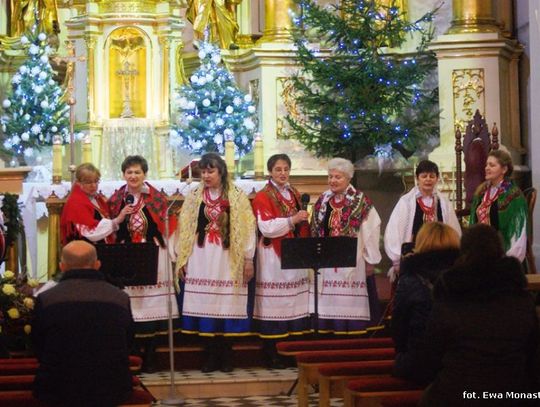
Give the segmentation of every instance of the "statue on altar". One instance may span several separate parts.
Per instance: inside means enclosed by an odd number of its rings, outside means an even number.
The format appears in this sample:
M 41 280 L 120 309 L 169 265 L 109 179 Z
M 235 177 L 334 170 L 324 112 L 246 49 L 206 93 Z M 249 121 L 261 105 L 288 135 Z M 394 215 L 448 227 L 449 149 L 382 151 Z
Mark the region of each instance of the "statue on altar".
M 39 25 L 40 31 L 49 35 L 56 34 L 60 32 L 58 17 L 57 0 L 11 0 L 10 33 L 11 37 L 17 37 L 22 35 L 32 27 L 36 20 L 36 16 L 39 20 Z
M 237 47 L 235 43 L 239 27 L 236 21 L 236 7 L 242 0 L 189 0 L 186 16 L 188 20 L 193 24 L 196 39 L 204 39 L 205 31 L 209 27 L 210 41 L 212 42 L 219 43 L 221 48 L 227 49 L 231 48 L 233 49 Z

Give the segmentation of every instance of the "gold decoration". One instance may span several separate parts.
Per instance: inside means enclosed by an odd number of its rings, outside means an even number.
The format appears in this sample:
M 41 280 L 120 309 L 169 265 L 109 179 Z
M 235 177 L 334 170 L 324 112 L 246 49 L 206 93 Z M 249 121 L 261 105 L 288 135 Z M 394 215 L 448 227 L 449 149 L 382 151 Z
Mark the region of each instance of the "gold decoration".
M 103 13 L 154 13 L 156 10 L 156 5 L 157 1 L 153 1 L 149 0 L 145 1 L 117 1 L 105 0 L 100 3 L 100 12 Z
M 287 77 L 282 77 L 277 79 L 278 83 L 277 87 L 278 91 L 278 94 L 276 99 L 278 104 L 275 110 L 278 112 L 276 126 L 277 129 L 276 134 L 277 138 L 286 138 L 286 133 L 288 129 L 288 123 L 285 118 L 285 116 L 289 115 L 296 121 L 302 122 L 302 115 L 298 105 L 293 82 L 291 78 Z
M 48 219 L 49 219 L 48 229 L 49 233 L 48 240 L 48 250 L 47 269 L 48 279 L 51 279 L 56 273 L 58 269 L 58 264 L 60 257 L 60 218 L 64 200 L 59 199 L 54 193 L 46 199 L 46 205 L 49 215 Z
M 291 35 L 292 23 L 289 10 L 295 8 L 293 0 L 265 0 L 265 6 L 264 10 L 265 14 L 265 27 L 262 38 L 258 41 L 259 43 L 270 42 L 291 42 Z
M 493 15 L 493 0 L 455 0 L 452 2 L 453 16 L 452 25 L 449 31 L 449 34 L 464 33 L 498 32 L 500 30 Z
M 36 14 L 36 6 L 38 11 L 37 16 L 40 22 L 39 30 L 49 35 L 55 35 L 60 32 L 57 8 L 57 0 L 11 0 L 10 31 L 12 37 L 18 37 L 31 29 L 35 22 Z
M 263 179 L 264 175 L 264 160 L 263 141 L 261 137 L 260 133 L 256 133 L 256 136 L 254 142 L 254 171 L 255 179 L 259 180 Z
M 178 85 L 184 85 L 189 83 L 185 72 L 184 63 L 183 51 L 184 45 L 182 41 L 180 41 L 177 46 L 175 55 L 176 79 Z
M 483 67 L 474 69 L 463 69 L 453 70 L 452 75 L 453 100 L 454 120 L 454 124 L 462 128 L 466 128 L 466 124 L 473 116 L 475 111 L 485 112 L 485 75 Z
M 98 39 L 94 36 L 89 34 L 85 34 L 84 37 L 87 46 L 88 64 L 87 68 L 88 80 L 88 99 L 87 101 L 89 109 L 88 110 L 88 119 L 90 123 L 95 122 L 95 113 L 97 110 L 95 103 L 95 46 Z
M 169 116 L 169 87 L 170 83 L 169 76 L 169 60 L 170 44 L 171 40 L 167 37 L 163 36 L 158 40 L 162 50 L 162 103 L 161 112 L 162 118 L 166 121 Z
M 230 177 L 234 179 L 235 167 L 235 148 L 234 141 L 232 140 L 226 140 L 225 143 L 225 160 L 227 168 L 227 170 L 230 175 Z
M 209 40 L 213 42 L 219 42 L 221 48 L 228 49 L 235 41 L 239 28 L 235 17 L 235 13 L 237 1 L 233 0 L 189 0 L 189 4 L 186 13 L 186 18 L 192 23 L 196 39 L 205 39 L 205 32 L 208 27 L 210 39 Z
M 111 118 L 126 117 L 146 117 L 146 46 L 142 31 L 134 27 L 128 27 L 126 28 L 119 28 L 113 31 L 110 36 L 109 49 L 109 81 L 110 85 L 109 96 L 109 114 Z
M 256 110 L 257 111 L 259 111 L 260 95 L 260 80 L 258 79 L 254 79 L 249 81 L 249 94 L 251 95 L 252 99 L 252 103 Z M 259 128 L 259 118 L 257 115 L 254 119 L 255 128 Z

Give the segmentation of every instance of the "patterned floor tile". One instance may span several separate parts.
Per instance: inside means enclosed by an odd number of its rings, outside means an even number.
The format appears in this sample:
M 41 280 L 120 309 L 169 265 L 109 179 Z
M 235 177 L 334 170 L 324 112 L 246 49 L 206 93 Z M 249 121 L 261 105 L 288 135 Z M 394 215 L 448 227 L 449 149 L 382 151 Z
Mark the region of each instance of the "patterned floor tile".
M 290 397 L 285 395 L 281 395 L 277 396 L 261 396 L 239 397 L 226 397 L 210 399 L 186 399 L 184 406 L 187 407 L 292 407 L 297 406 L 297 399 L 295 395 Z M 330 407 L 342 407 L 343 403 L 341 399 L 331 399 Z M 318 400 L 317 395 L 311 395 L 309 402 L 310 407 L 314 407 L 318 405 Z M 158 402 L 155 407 L 160 405 Z

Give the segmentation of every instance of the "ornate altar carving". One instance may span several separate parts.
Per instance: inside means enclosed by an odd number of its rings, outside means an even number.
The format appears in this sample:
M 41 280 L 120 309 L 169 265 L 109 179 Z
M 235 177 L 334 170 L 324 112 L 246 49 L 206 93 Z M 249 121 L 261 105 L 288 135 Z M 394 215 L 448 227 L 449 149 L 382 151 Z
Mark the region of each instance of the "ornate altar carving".
M 132 27 L 118 28 L 112 32 L 108 41 L 109 47 L 109 79 L 110 83 L 109 104 L 109 117 L 114 118 L 146 117 L 146 50 L 145 37 L 140 29 Z

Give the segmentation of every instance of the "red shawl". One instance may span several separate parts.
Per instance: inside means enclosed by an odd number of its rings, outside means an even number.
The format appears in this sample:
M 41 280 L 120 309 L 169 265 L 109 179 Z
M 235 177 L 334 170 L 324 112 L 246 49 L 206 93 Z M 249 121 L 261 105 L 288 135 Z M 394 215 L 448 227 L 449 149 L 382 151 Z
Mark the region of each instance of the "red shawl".
M 164 194 L 163 194 L 146 182 L 145 183 L 149 189 L 149 193 L 144 193 L 140 195 L 143 197 L 144 204 L 151 216 L 162 236 L 166 235 L 165 234 L 164 220 L 168 205 L 167 199 Z M 113 217 L 117 216 L 123 207 L 127 193 L 127 187 L 125 185 L 116 190 L 109 200 L 109 209 Z M 176 216 L 172 214 L 169 218 L 169 237 L 176 231 Z
M 275 218 L 292 216 L 286 213 L 287 209 L 283 201 L 280 200 L 279 193 L 273 184 L 270 181 L 262 190 L 258 192 L 252 202 L 253 209 L 256 217 L 260 216 L 263 221 L 271 220 Z M 294 237 L 294 230 L 290 230 L 286 235 L 276 238 L 269 239 L 277 255 L 281 258 L 281 241 L 285 238 L 290 238 Z M 299 237 L 310 237 L 310 232 L 308 222 L 302 222 L 299 226 Z M 296 207 L 300 207 L 300 194 L 295 188 L 291 186 L 291 193 L 296 204 Z M 297 212 L 296 208 L 293 212 L 293 214 Z
M 93 205 L 88 196 L 81 188 L 78 183 L 74 183 L 69 196 L 63 208 L 60 223 L 61 237 L 62 245 L 66 244 L 76 236 L 80 236 L 76 226 L 78 224 L 93 228 L 97 227 L 99 220 L 95 219 L 95 211 L 98 210 L 102 218 L 110 218 L 106 199 L 98 193 L 95 197 L 99 207 L 97 208 Z

